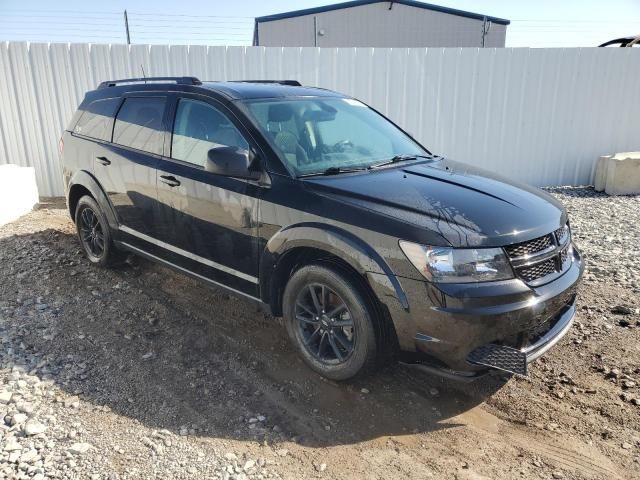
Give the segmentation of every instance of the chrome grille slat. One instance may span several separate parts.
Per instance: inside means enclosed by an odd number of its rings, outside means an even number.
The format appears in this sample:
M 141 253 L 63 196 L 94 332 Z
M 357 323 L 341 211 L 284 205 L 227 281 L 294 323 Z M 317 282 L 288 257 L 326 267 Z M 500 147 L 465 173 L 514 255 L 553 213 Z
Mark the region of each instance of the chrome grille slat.
M 544 250 L 554 245 L 551 235 L 545 235 L 545 236 L 526 242 L 516 244 L 505 247 L 508 255 L 512 258 L 526 257 Z
M 533 285 L 541 284 L 546 279 L 553 279 L 553 275 L 560 275 L 570 264 L 571 254 L 570 231 L 568 224 L 548 234 L 528 241 L 504 247 L 513 268 L 518 276 L 527 283 Z

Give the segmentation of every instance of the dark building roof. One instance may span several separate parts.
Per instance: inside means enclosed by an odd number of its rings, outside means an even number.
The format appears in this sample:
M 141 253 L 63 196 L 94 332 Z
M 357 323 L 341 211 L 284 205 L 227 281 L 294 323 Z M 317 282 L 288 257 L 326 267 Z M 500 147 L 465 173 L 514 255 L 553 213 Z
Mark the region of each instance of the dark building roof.
M 485 20 L 504 25 L 509 25 L 511 21 L 504 19 L 480 14 L 426 3 L 410 0 L 395 0 L 391 2 L 388 0 L 356 0 L 341 3 L 306 9 L 259 17 L 255 18 L 256 23 L 266 22 L 283 19 L 290 18 L 336 10 L 383 2 L 385 3 L 395 3 L 438 12 L 469 18 L 479 20 Z

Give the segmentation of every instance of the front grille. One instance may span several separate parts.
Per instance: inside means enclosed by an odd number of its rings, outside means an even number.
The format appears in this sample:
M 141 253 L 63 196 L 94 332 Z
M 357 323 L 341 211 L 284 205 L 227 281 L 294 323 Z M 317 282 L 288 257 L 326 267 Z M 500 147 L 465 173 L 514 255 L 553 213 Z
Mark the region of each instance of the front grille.
M 565 225 L 551 233 L 534 239 L 505 247 L 506 252 L 516 273 L 521 279 L 530 284 L 535 283 L 540 284 L 545 277 L 552 279 L 551 275 L 557 274 L 564 271 L 570 264 L 572 250 L 571 249 L 569 225 Z
M 570 226 L 566 225 L 554 231 L 554 234 L 556 238 L 559 245 L 564 245 L 568 239 L 569 237 L 569 227 Z
M 553 245 L 553 241 L 551 235 L 545 235 L 545 236 L 537 238 L 533 240 L 513 245 L 508 246 L 505 248 L 509 257 L 514 258 L 532 255 L 548 248 Z
M 528 267 L 523 267 L 517 270 L 521 278 L 527 282 L 531 282 L 556 272 L 557 271 L 555 257 L 550 259 L 542 262 Z

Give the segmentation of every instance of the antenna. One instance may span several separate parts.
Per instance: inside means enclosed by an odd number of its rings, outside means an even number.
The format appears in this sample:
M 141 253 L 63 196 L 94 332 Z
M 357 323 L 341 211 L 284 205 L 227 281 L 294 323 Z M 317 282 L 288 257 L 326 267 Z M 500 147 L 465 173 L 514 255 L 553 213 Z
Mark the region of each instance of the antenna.
M 143 64 L 140 64 L 141 69 L 142 73 L 142 76 L 145 80 L 145 84 L 147 83 L 146 80 L 146 75 L 144 69 Z

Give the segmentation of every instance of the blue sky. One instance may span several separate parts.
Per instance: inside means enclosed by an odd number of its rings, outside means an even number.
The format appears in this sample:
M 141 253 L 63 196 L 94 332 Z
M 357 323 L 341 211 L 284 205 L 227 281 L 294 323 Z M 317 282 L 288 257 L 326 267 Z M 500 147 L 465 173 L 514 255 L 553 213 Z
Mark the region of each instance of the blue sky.
M 153 1 L 133 0 L 111 0 L 107 2 L 76 0 L 53 2 L 49 0 L 0 0 L 0 40 L 55 41 L 106 43 L 125 43 L 123 11 L 128 10 L 132 43 L 232 45 L 251 45 L 253 17 L 334 3 L 326 0 L 239 0 L 232 2 L 225 0 L 157 0 Z M 507 47 L 566 47 L 595 46 L 609 39 L 640 33 L 640 0 L 442 0 L 429 3 L 510 19 L 513 23 L 507 28 Z

